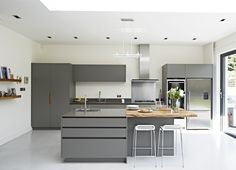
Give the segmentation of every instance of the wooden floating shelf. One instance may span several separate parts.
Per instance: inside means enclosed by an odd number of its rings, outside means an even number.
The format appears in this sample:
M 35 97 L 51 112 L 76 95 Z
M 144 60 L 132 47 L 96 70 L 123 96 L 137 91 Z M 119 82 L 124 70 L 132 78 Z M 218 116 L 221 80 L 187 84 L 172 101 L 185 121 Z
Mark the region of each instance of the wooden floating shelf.
M 19 79 L 0 79 L 0 82 L 21 82 L 23 80 Z
M 8 99 L 12 99 L 21 98 L 21 95 L 16 95 L 18 96 L 4 96 L 0 97 L 0 100 Z

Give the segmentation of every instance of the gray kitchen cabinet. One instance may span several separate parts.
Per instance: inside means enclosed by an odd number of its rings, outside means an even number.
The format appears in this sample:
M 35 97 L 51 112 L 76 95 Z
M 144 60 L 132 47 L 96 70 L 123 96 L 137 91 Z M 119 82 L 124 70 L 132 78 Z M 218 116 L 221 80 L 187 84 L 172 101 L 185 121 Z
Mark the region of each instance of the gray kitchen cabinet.
M 97 128 L 91 129 L 91 127 L 87 128 L 77 128 L 73 127 L 71 128 L 63 128 L 62 131 L 63 137 L 72 137 L 70 136 L 77 137 L 111 137 L 126 137 L 126 133 L 127 133 L 125 128 L 105 128 L 107 127 Z
M 87 104 L 87 107 L 90 108 L 104 109 L 105 108 L 110 109 L 108 108 L 113 109 L 125 109 L 126 107 L 126 105 L 124 104 Z M 83 108 L 85 106 L 82 104 L 71 104 L 70 107 L 70 111 L 72 111 L 79 108 Z
M 77 158 L 77 159 L 81 158 L 86 159 L 87 162 L 91 157 L 95 162 L 95 157 L 98 161 L 99 158 L 104 158 L 101 160 L 105 161 L 109 158 L 115 158 L 113 159 L 121 158 L 125 159 L 126 157 L 126 153 L 127 153 L 125 145 L 127 144 L 125 139 L 120 139 L 82 139 L 73 139 L 67 138 L 69 139 L 62 139 L 62 143 L 63 147 L 62 149 L 63 157 L 68 158 Z
M 36 63 L 32 63 L 32 124 L 31 122 L 33 128 L 59 128 L 61 125 L 61 115 L 66 112 L 70 110 L 70 99 L 74 98 L 75 90 L 75 86 L 72 80 L 72 64 L 52 64 Z
M 125 82 L 126 80 L 126 65 L 73 65 L 73 79 L 74 81 L 85 82 Z
M 186 65 L 184 64 L 167 64 L 163 66 L 162 67 L 162 73 L 164 77 L 171 78 L 185 78 Z
M 43 65 L 36 64 L 32 64 L 32 84 L 31 82 L 32 88 L 32 97 L 31 95 L 32 103 L 31 101 L 32 107 L 32 112 L 31 121 L 32 127 L 39 127 L 37 128 L 44 127 L 50 127 L 50 110 L 49 99 L 50 83 L 51 77 L 49 73 L 50 72 L 50 68 L 49 64 L 41 64 Z
M 66 118 L 62 119 L 62 123 L 63 127 L 77 127 L 75 126 L 84 127 L 117 127 L 126 127 L 126 122 L 122 119 L 124 118 L 102 118 L 88 117 L 84 117 L 82 118 Z
M 213 65 L 211 64 L 186 64 L 186 78 L 212 78 L 213 76 Z
M 61 128 L 62 126 L 61 137 L 61 155 L 64 161 L 69 161 L 104 162 L 108 161 L 117 162 L 126 162 L 127 152 L 127 120 L 124 113 L 124 109 L 119 109 L 123 116 L 118 115 L 116 116 L 107 114 L 105 117 L 103 114 L 104 108 L 100 114 L 95 113 L 94 116 L 91 116 L 92 113 L 88 114 L 88 117 L 85 113 L 79 114 L 77 112 L 77 116 L 68 115 L 66 116 L 62 115 Z M 115 109 L 107 109 L 112 112 Z
M 170 89 L 167 89 L 169 81 L 166 80 L 171 79 L 171 81 L 175 81 L 172 79 L 182 79 L 182 81 L 186 80 L 187 79 L 198 79 L 213 78 L 213 65 L 211 64 L 167 64 L 162 66 L 162 90 L 163 98 L 166 105 L 167 97 L 167 91 Z M 188 90 L 187 88 L 186 91 Z

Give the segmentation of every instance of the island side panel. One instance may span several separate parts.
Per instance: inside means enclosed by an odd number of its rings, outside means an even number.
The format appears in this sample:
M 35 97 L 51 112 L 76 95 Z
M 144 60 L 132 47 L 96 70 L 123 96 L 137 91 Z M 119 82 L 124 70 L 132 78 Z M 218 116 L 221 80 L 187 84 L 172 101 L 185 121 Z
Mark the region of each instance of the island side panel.
M 166 118 L 142 117 L 129 117 L 127 121 L 128 121 L 127 126 L 128 124 L 127 131 L 128 140 L 127 143 L 127 149 L 128 147 L 127 154 L 128 156 L 132 156 L 133 138 L 134 127 L 137 125 L 141 125 L 146 124 L 155 125 L 156 129 L 156 142 L 158 142 L 158 137 L 159 127 L 163 125 L 170 125 L 174 124 L 174 118 Z M 150 133 L 148 132 L 138 132 L 138 140 L 137 147 L 141 146 L 144 147 L 150 147 L 150 141 L 151 143 L 150 137 Z M 172 132 L 165 132 L 165 140 L 164 147 L 173 147 L 174 143 L 174 133 Z M 137 150 L 137 155 L 150 155 L 151 153 L 151 151 L 149 150 L 145 150 L 141 149 L 143 150 Z M 169 150 L 164 150 L 164 155 L 172 155 L 174 154 L 174 150 L 172 149 L 167 149 Z
M 94 162 L 126 162 L 127 158 L 127 120 L 124 109 L 102 109 L 95 112 L 71 112 L 67 113 L 62 116 L 61 143 L 61 156 L 64 161 L 71 161 Z

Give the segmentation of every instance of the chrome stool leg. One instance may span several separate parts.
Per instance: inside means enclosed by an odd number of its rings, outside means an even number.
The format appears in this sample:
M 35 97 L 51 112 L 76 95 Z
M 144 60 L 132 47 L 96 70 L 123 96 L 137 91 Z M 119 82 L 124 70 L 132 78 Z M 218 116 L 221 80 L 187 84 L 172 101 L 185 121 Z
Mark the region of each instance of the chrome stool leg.
M 175 155 L 177 158 L 177 139 L 178 133 L 177 135 L 177 130 L 175 130 L 175 135 L 174 133 L 175 137 L 175 149 L 174 147 L 175 151 L 174 149 Z
M 151 150 L 150 149 L 151 153 L 150 156 L 154 155 L 153 154 L 153 144 L 152 139 L 153 141 L 152 137 L 153 139 L 152 134 L 153 136 L 153 131 L 150 131 L 150 136 L 151 142 L 150 140 Z
M 160 137 L 161 133 L 160 135 L 160 130 L 159 128 L 158 135 L 158 143 L 157 152 L 157 156 L 160 156 L 160 141 L 161 135 Z
M 184 169 L 184 159 L 183 146 L 182 132 L 181 128 L 180 130 L 180 134 L 181 146 L 182 162 L 182 166 Z
M 135 148 L 134 150 L 135 144 L 135 130 L 133 133 L 133 140 L 132 151 L 132 155 L 134 158 L 134 152 Z
M 162 136 L 162 140 L 161 144 L 162 142 L 161 147 L 161 167 L 163 167 L 163 162 L 164 148 L 164 132 L 162 128 L 161 132 Z
M 155 167 L 157 167 L 157 160 L 156 147 L 156 137 L 155 130 L 153 130 L 153 134 L 154 138 L 153 137 L 154 143 L 154 149 L 155 163 Z
M 138 132 L 135 130 L 134 134 L 135 132 L 134 137 L 135 135 L 134 147 L 134 168 L 136 165 L 136 156 L 137 152 L 136 154 L 137 141 L 137 136 Z

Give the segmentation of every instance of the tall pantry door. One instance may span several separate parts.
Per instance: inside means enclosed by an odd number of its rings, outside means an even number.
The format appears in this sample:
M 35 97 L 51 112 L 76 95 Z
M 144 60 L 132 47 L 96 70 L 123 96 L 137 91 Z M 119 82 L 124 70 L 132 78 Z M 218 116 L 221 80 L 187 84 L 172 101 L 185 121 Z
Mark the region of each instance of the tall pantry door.
M 31 123 L 33 128 L 39 128 L 50 127 L 50 106 L 49 102 L 50 88 L 50 83 L 51 77 L 50 72 L 51 69 L 49 64 L 39 64 L 33 63 L 32 66 L 32 92 L 31 97 L 32 95 L 32 114 L 31 119 L 32 119 Z
M 71 80 L 72 66 L 69 64 L 54 64 L 50 67 L 52 68 L 51 73 L 51 91 L 50 89 L 51 97 L 51 103 L 50 101 L 51 106 L 50 123 L 50 127 L 55 128 L 57 128 L 61 126 L 61 115 L 69 111 L 69 105 L 70 99 L 69 92 L 69 88 Z

